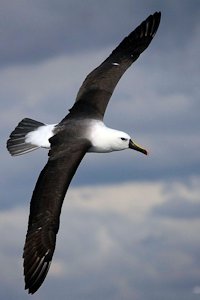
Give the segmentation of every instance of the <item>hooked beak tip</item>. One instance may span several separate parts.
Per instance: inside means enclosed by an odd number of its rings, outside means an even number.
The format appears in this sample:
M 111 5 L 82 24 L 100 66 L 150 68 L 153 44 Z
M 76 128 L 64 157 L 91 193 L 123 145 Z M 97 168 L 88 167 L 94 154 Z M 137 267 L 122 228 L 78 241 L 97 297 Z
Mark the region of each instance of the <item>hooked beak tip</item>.
M 129 148 L 130 148 L 134 150 L 138 151 L 146 155 L 150 154 L 149 153 L 148 151 L 137 144 L 130 139 L 129 144 Z

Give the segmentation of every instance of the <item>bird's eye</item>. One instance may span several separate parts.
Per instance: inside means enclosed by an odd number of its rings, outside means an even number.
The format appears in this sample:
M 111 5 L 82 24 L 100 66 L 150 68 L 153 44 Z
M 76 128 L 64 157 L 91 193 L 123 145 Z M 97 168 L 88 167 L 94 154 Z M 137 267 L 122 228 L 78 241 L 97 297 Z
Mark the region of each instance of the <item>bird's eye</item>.
M 125 138 L 121 137 L 122 142 L 123 141 L 127 141 L 127 138 Z

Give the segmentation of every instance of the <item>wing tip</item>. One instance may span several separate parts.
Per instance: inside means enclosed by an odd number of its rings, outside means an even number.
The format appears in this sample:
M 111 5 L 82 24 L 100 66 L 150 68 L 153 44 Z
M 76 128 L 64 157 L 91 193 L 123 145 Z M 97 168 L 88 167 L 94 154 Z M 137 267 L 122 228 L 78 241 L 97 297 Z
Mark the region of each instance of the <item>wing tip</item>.
M 42 233 L 42 227 L 38 227 L 38 229 L 32 232 L 28 232 L 24 248 L 23 257 L 24 261 L 23 264 L 24 272 L 25 290 L 28 290 L 28 294 L 33 294 L 40 288 L 46 277 L 50 267 L 53 255 L 55 248 L 55 241 L 53 244 L 49 243 L 45 246 L 44 240 L 44 236 Z
M 139 38 L 148 37 L 152 39 L 155 35 L 158 29 L 160 23 L 161 17 L 161 13 L 160 11 L 156 11 L 156 12 L 150 15 L 136 28 L 135 32 L 137 32 L 137 35 Z
M 44 258 L 40 258 L 34 269 L 31 273 L 27 270 L 27 266 L 26 269 L 24 266 L 24 272 L 25 288 L 28 292 L 28 294 L 33 294 L 40 288 L 46 277 L 49 270 L 51 263 L 51 259 L 50 261 L 45 259 L 47 257 L 42 257 Z
M 152 16 L 155 23 L 154 24 L 154 32 L 152 34 L 153 38 L 154 36 L 155 35 L 160 24 L 161 16 L 161 11 L 156 11 Z

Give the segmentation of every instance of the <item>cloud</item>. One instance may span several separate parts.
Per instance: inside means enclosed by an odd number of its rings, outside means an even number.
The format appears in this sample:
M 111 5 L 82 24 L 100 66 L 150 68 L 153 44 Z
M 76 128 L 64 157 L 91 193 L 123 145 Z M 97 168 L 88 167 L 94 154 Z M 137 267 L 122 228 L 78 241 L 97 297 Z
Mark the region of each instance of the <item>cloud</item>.
M 95 48 L 104 45 L 110 45 L 119 35 L 121 29 L 132 23 L 133 15 L 136 17 L 133 3 L 126 1 L 127 8 L 124 11 L 125 3 L 120 1 L 110 1 L 109 4 L 96 1 L 88 1 L 86 5 L 79 0 L 75 3 L 71 0 L 67 1 L 60 0 L 55 3 L 54 1 L 28 1 L 20 0 L 18 3 L 11 1 L 3 1 L 1 6 L 2 16 L 6 16 L 2 23 L 2 41 L 0 49 L 1 67 L 13 63 L 24 63 L 41 61 L 45 58 L 60 55 L 64 53 L 84 51 L 90 47 Z M 117 21 L 121 26 L 116 27 Z
M 134 297 L 139 300 L 147 298 L 151 300 L 157 299 L 195 299 L 199 278 L 199 241 L 198 237 L 199 219 L 183 218 L 179 216 L 167 214 L 163 217 L 159 214 L 152 212 L 166 203 L 172 204 L 171 197 L 181 199 L 187 195 L 187 201 L 191 203 L 198 200 L 199 188 L 197 184 L 200 178 L 192 178 L 190 186 L 178 181 L 168 184 L 163 181 L 157 182 L 129 183 L 118 185 L 73 188 L 68 194 L 63 206 L 61 218 L 61 227 L 58 235 L 56 253 L 48 276 L 41 290 L 35 295 L 35 299 L 50 299 L 61 298 L 86 299 L 124 299 L 128 300 Z M 28 299 L 23 289 L 21 254 L 27 226 L 28 206 L 18 207 L 0 212 L 0 232 L 1 236 L 0 257 L 2 269 L 0 284 L 1 296 L 5 294 L 5 299 L 14 299 L 12 295 L 17 294 L 20 299 Z
M 193 179 L 189 184 L 189 188 L 190 190 L 194 189 L 195 192 L 191 194 L 189 193 L 188 192 L 188 188 L 185 186 L 180 184 L 179 188 L 181 192 L 177 196 L 177 191 L 172 188 L 169 191 L 167 187 L 166 191 L 167 197 L 166 196 L 166 201 L 157 205 L 158 206 L 154 206 L 152 212 L 151 212 L 153 216 L 163 218 L 172 219 L 189 220 L 194 221 L 199 219 L 200 215 L 200 211 L 199 194 L 200 196 L 199 183 L 195 180 Z
M 193 293 L 197 295 L 199 295 L 200 293 L 200 286 L 195 286 L 193 289 Z
M 1 25 L 0 66 L 3 67 L 11 64 L 28 63 L 35 63 L 44 59 L 57 56 L 66 53 L 81 52 L 102 47 L 109 46 L 115 43 L 132 29 L 148 15 L 156 10 L 161 10 L 163 14 L 162 22 L 163 38 L 161 37 L 160 45 L 165 48 L 170 45 L 171 48 L 178 47 L 180 50 L 184 48 L 186 40 L 190 42 L 191 35 L 198 25 L 199 21 L 199 3 L 189 2 L 187 0 L 162 2 L 155 0 L 148 1 L 144 0 L 139 2 L 130 0 L 118 1 L 111 0 L 107 3 L 89 0 L 86 4 L 79 0 L 75 2 L 71 0 L 65 1 L 63 0 L 53 1 L 40 0 L 30 1 L 19 0 L 18 2 L 11 0 L 1 0 L 1 10 L 2 14 Z
M 165 203 L 159 207 L 156 207 L 154 210 L 154 214 L 161 217 L 189 219 L 195 220 L 197 217 L 197 220 L 200 216 L 200 203 L 192 203 L 184 199 L 171 199 L 170 201 Z

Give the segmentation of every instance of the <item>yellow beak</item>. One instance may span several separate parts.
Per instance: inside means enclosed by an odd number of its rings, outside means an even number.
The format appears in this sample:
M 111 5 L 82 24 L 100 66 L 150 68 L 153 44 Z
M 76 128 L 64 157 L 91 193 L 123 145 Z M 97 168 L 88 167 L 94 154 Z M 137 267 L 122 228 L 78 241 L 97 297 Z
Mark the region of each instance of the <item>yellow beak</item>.
M 142 153 L 146 155 L 148 155 L 148 154 L 147 150 L 143 148 L 137 144 L 135 143 L 130 139 L 129 142 L 129 148 L 133 149 Z

